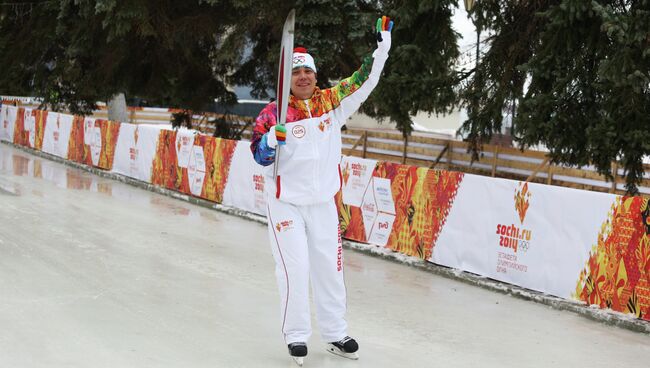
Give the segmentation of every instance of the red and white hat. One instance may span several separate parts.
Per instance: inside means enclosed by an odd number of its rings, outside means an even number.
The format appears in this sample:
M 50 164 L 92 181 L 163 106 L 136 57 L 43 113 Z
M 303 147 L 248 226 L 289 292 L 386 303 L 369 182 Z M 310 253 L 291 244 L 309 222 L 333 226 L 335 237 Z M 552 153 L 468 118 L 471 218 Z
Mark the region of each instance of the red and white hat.
M 317 73 L 317 71 L 313 57 L 308 53 L 306 48 L 302 47 L 295 47 L 293 51 L 293 56 L 292 69 L 301 67 L 305 67 L 310 69 Z

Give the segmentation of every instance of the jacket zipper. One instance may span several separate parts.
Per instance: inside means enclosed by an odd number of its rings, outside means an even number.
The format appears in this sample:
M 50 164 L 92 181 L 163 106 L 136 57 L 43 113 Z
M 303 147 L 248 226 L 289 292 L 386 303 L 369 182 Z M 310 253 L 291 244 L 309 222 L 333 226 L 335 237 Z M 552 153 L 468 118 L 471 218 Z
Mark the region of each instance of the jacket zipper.
M 313 166 L 312 173 L 312 178 L 314 185 L 315 188 L 317 192 L 320 190 L 320 187 L 318 179 L 318 164 L 317 164 Z M 313 141 L 309 143 L 310 145 L 315 158 L 318 162 L 319 157 L 317 143 L 316 141 Z M 309 116 L 310 119 L 313 118 L 311 111 L 311 108 L 309 103 L 309 99 L 305 99 L 307 100 L 304 100 Z M 304 128 L 307 129 L 307 127 Z

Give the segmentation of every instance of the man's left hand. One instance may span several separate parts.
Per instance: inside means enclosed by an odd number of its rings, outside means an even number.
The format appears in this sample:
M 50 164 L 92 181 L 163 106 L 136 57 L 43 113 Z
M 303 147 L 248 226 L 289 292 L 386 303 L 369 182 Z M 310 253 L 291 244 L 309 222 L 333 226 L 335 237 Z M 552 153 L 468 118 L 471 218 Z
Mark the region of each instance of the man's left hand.
M 388 16 L 383 16 L 377 19 L 376 25 L 376 29 L 377 41 L 378 49 L 382 51 L 388 52 L 391 46 L 391 34 L 393 27 L 394 23 Z

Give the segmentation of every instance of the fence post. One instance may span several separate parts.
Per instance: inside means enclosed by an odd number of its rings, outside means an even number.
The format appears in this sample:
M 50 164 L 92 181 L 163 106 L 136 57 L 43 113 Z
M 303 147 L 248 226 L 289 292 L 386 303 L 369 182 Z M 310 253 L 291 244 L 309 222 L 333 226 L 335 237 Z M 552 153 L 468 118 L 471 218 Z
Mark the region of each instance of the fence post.
M 447 142 L 447 170 L 451 170 L 452 160 L 453 143 L 451 140 Z
M 368 130 L 364 131 L 363 142 L 363 158 L 366 158 L 367 146 L 367 140 Z
M 403 155 L 402 162 L 404 164 L 406 164 L 407 152 L 408 140 L 408 136 L 405 136 L 404 139 Z
M 552 184 L 553 176 L 553 165 L 551 164 L 549 164 L 549 166 L 547 174 L 547 184 L 550 185 Z
M 547 165 L 550 159 L 551 158 L 547 156 L 540 164 L 530 175 L 526 180 L 526 182 L 530 182 L 537 174 L 537 173 L 543 169 L 543 167 Z
M 494 177 L 496 176 L 497 163 L 499 150 L 499 146 L 497 144 L 494 149 L 493 157 L 492 170 L 491 176 Z
M 618 168 L 618 164 L 615 160 L 612 164 L 612 172 L 613 180 L 610 192 L 611 193 L 615 194 L 617 189 L 617 182 Z
M 432 164 L 429 168 L 432 169 L 439 163 L 443 156 L 446 152 L 448 150 L 449 146 L 450 145 L 446 144 Z
M 348 151 L 351 156 L 354 151 L 355 151 L 355 149 L 359 144 L 359 143 L 363 141 L 366 134 L 366 131 L 364 131 L 361 136 L 357 139 L 352 147 Z

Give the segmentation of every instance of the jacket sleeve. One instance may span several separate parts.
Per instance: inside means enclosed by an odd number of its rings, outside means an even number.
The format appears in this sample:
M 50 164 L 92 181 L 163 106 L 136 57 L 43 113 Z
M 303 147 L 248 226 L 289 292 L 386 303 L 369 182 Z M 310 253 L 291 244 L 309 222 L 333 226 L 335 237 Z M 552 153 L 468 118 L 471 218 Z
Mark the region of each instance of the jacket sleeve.
M 339 122 L 343 125 L 351 115 L 358 110 L 360 106 L 367 98 L 376 86 L 378 82 L 385 63 L 388 57 L 388 50 L 378 49 L 371 55 L 367 55 L 361 67 L 349 77 L 342 80 L 335 86 L 324 91 L 326 97 L 333 108 L 333 112 Z
M 265 107 L 260 113 L 256 119 L 251 140 L 250 148 L 254 159 L 257 163 L 263 166 L 267 166 L 273 163 L 275 159 L 275 149 L 270 147 L 267 142 L 269 131 L 272 127 L 276 125 L 277 108 L 275 102 L 272 102 Z

